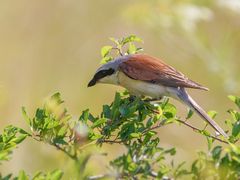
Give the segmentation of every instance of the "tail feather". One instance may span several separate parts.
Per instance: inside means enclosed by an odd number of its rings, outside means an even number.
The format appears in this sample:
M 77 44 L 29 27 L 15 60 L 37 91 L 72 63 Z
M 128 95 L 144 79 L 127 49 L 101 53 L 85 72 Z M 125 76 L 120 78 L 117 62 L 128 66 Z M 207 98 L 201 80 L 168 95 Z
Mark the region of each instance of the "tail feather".
M 215 130 L 226 138 L 228 138 L 228 136 L 225 132 L 214 120 L 210 118 L 208 114 L 196 103 L 186 91 L 184 88 L 180 88 L 178 92 L 178 97 L 187 105 L 193 110 L 208 123 L 212 126 Z

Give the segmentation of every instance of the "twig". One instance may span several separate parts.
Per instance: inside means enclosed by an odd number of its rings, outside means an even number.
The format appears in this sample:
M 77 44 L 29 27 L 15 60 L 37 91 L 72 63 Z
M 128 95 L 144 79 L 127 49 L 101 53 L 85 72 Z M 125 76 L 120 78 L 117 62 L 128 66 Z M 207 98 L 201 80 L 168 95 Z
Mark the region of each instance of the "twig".
M 165 124 L 166 120 L 165 119 L 163 120 L 157 125 L 143 131 L 142 134 L 144 134 L 150 131 L 161 127 Z
M 56 144 L 50 143 L 50 145 L 52 145 L 58 149 L 59 150 L 63 152 L 72 159 L 76 161 L 78 160 L 76 155 L 72 155 L 72 154 L 65 150 L 65 148 L 63 148 Z
M 77 159 L 77 157 L 76 156 L 71 154 L 64 149 L 66 148 L 63 148 L 56 144 L 49 142 L 51 143 L 47 143 L 55 147 L 59 150 L 63 152 L 72 159 L 76 161 Z M 41 139 L 35 138 L 39 136 L 37 135 L 32 135 L 29 137 L 31 137 L 35 140 L 39 142 L 45 142 L 40 140 Z
M 109 177 L 113 177 L 113 175 L 109 174 L 99 174 L 101 175 L 96 175 L 87 177 L 88 180 L 95 180 Z
M 176 119 L 176 121 L 188 127 L 189 127 L 194 131 L 196 131 L 201 132 L 202 130 L 198 128 L 193 126 L 185 121 L 178 119 Z M 205 134 L 205 136 L 212 138 L 223 143 L 229 144 L 229 142 L 221 139 L 212 135 Z
M 117 47 L 113 47 L 112 49 L 117 50 L 122 57 L 123 55 L 123 53 L 121 49 Z
M 202 130 L 196 127 L 195 127 L 192 125 L 188 123 L 187 123 L 186 119 L 185 121 L 179 119 L 175 119 L 176 121 L 186 126 L 191 128 L 193 130 L 198 132 L 202 132 Z M 214 139 L 220 142 L 227 144 L 229 144 L 229 142 L 221 139 L 217 137 L 212 135 L 204 134 L 206 136 Z M 166 121 L 167 120 L 162 120 L 160 124 L 149 129 L 145 132 L 143 133 L 145 133 L 150 130 L 156 129 L 162 126 L 163 126 Z M 157 111 L 153 111 L 154 113 L 159 114 L 159 112 Z M 205 131 L 206 126 L 204 129 Z
M 109 140 L 103 139 L 105 140 L 100 140 L 101 143 L 107 143 L 114 144 L 112 143 L 119 144 L 124 143 L 124 141 L 118 140 Z

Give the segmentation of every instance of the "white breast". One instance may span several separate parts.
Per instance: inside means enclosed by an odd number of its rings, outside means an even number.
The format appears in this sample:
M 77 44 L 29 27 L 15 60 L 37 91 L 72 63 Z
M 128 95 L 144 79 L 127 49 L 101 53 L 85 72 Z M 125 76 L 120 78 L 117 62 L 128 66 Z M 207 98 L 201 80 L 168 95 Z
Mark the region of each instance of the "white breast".
M 131 79 L 122 72 L 119 71 L 113 74 L 114 75 L 107 76 L 99 80 L 100 83 L 110 84 L 119 85 L 125 88 L 132 94 L 138 96 L 148 96 L 154 98 L 160 98 L 164 96 L 171 96 L 169 97 L 177 98 L 177 96 L 175 94 L 176 88 L 173 88 L 164 86 L 157 84 L 150 83 L 138 80 Z
M 165 88 L 167 87 L 156 84 L 148 83 L 143 81 L 137 80 L 132 79 L 125 75 L 124 73 L 120 72 L 118 74 L 118 79 L 119 85 L 123 86 L 124 87 L 131 93 L 137 96 L 143 96 L 141 95 L 148 96 L 149 96 L 153 98 L 159 98 L 163 96 L 167 96 L 169 95 L 168 88 Z

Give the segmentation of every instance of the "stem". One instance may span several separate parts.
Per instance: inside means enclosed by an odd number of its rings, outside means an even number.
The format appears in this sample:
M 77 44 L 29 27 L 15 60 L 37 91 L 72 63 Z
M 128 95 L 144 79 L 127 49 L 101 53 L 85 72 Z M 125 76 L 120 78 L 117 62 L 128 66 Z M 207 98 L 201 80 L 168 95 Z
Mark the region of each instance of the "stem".
M 113 143 L 118 144 L 124 143 L 124 141 L 118 140 L 101 140 L 102 143 L 106 143 L 115 144 Z
M 202 130 L 196 127 L 195 127 L 192 125 L 186 122 L 186 120 L 184 121 L 179 119 L 175 119 L 176 121 L 192 129 L 193 131 L 201 133 L 202 131 Z M 229 144 L 229 142 L 221 139 L 217 137 L 212 135 L 204 134 L 206 136 L 214 139 L 220 142 L 227 144 Z M 151 130 L 156 129 L 166 124 L 163 124 L 167 121 L 166 120 L 162 120 L 161 123 L 156 126 L 152 127 L 148 130 L 145 132 L 143 133 L 147 133 L 146 132 Z M 153 113 L 155 113 L 159 114 L 159 112 L 157 111 L 153 111 Z M 204 128 L 205 131 L 206 127 L 206 125 Z
M 63 152 L 72 159 L 76 161 L 78 160 L 76 155 L 73 155 L 70 153 L 64 148 L 56 144 L 52 143 L 47 143 L 55 147 L 59 150 Z M 31 135 L 30 137 L 31 137 L 35 140 L 39 142 L 45 142 L 35 137 L 36 136 L 38 137 L 38 135 Z
M 58 149 L 59 150 L 63 152 L 72 159 L 76 161 L 78 160 L 76 154 L 73 155 L 67 151 L 65 150 L 67 149 L 63 148 L 56 144 L 50 143 L 50 145 L 52 145 Z
M 114 47 L 111 49 L 117 50 L 120 55 L 123 56 L 123 54 L 122 50 L 118 47 Z
M 185 121 L 178 119 L 176 119 L 176 121 L 190 128 L 194 131 L 196 131 L 200 133 L 201 133 L 202 130 L 198 128 L 193 126 Z M 221 139 L 212 135 L 209 135 L 205 134 L 205 136 L 212 138 L 220 142 L 224 143 L 229 144 L 229 142 Z

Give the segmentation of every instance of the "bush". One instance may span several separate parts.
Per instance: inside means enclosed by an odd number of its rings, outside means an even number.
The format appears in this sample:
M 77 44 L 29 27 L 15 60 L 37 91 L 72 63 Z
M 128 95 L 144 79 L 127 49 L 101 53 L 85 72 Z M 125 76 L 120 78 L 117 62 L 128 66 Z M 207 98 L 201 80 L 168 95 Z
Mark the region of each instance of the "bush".
M 25 108 L 21 108 L 25 120 L 29 127 L 29 131 L 11 125 L 6 127 L 0 135 L 0 163 L 8 161 L 13 150 L 27 138 L 31 138 L 39 142 L 43 142 L 54 147 L 62 152 L 75 163 L 75 167 L 77 174 L 71 179 L 100 179 L 104 178 L 113 179 L 149 179 L 153 178 L 162 179 L 183 179 L 187 178 L 198 179 L 204 179 L 208 178 L 217 179 L 240 179 L 240 146 L 235 143 L 239 140 L 240 134 L 240 98 L 235 96 L 229 96 L 229 99 L 233 101 L 237 106 L 237 110 L 232 109 L 228 110 L 230 117 L 226 122 L 228 128 L 229 139 L 213 135 L 205 129 L 200 129 L 191 125 L 188 121 L 193 114 L 190 110 L 185 119 L 183 120 L 176 116 L 176 107 L 166 99 L 155 103 L 149 102 L 147 98 L 143 99 L 131 97 L 126 91 L 122 93 L 116 93 L 113 102 L 109 105 L 103 105 L 101 114 L 94 116 L 89 109 L 84 110 L 78 119 L 72 118 L 68 111 L 64 108 L 60 93 L 56 93 L 49 98 L 41 108 L 37 108 L 34 117 L 29 117 Z M 198 152 L 198 158 L 191 163 L 191 168 L 186 168 L 185 162 L 178 164 L 174 163 L 174 158 L 177 151 L 174 147 L 167 149 L 161 147 L 160 140 L 157 134 L 158 129 L 174 123 L 186 126 L 192 129 L 207 139 L 208 152 Z M 89 145 L 94 145 L 100 147 L 106 143 L 111 144 L 120 144 L 126 148 L 126 152 L 109 162 L 109 171 L 96 176 L 93 172 L 89 173 L 86 166 L 92 153 L 83 153 Z M 133 35 L 119 40 L 110 38 L 117 46 L 104 46 L 101 51 L 103 64 L 113 58 L 113 50 L 117 50 L 115 55 L 123 55 L 124 47 L 128 46 L 125 53 L 136 53 L 143 49 L 135 47 L 134 42 L 141 42 L 141 39 Z M 62 171 L 57 169 L 47 173 L 39 172 L 32 176 L 26 175 L 28 174 L 21 170 L 16 178 L 11 174 L 5 176 L 1 175 L 1 179 L 60 179 L 65 176 Z M 210 114 L 213 118 L 217 113 L 212 111 Z M 170 163 L 165 159 L 173 159 Z M 213 144 L 218 141 L 218 145 Z

